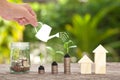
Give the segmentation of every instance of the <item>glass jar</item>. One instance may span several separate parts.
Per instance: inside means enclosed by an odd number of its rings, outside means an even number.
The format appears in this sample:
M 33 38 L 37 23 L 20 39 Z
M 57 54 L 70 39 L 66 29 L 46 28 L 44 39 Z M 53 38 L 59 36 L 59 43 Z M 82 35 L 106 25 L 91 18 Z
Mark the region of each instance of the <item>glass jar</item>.
M 29 52 L 30 54 L 29 49 L 29 42 L 13 42 L 12 44 L 11 42 L 11 47 L 10 60 L 11 58 L 10 64 L 11 62 L 10 67 L 10 72 L 13 73 L 22 73 L 29 72 L 30 68 L 30 56 Z

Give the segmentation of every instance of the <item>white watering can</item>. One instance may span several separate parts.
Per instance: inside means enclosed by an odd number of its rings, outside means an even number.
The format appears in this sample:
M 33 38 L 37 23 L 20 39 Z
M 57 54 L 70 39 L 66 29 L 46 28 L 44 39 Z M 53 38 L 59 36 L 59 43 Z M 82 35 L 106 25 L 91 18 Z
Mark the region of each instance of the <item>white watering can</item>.
M 37 31 L 36 27 L 35 26 L 36 33 L 35 37 L 44 42 L 46 42 L 50 39 L 55 37 L 59 37 L 59 33 L 57 33 L 54 35 L 50 36 L 51 31 L 52 29 L 49 25 L 45 24 L 43 24 L 40 22 L 38 22 L 38 26 L 39 24 L 38 28 L 41 24 L 41 28 Z

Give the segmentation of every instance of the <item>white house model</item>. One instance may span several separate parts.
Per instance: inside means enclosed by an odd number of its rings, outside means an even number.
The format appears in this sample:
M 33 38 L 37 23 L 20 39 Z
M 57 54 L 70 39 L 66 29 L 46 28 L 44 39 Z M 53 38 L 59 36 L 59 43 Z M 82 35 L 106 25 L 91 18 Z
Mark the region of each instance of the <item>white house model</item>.
M 92 64 L 93 62 L 86 56 L 88 55 L 85 55 L 77 62 L 80 63 L 81 68 L 80 66 L 81 70 L 81 74 L 91 74 L 92 70 L 91 67 L 92 69 Z
M 94 59 L 95 63 L 95 74 L 106 74 L 106 53 L 108 53 L 108 51 L 101 45 L 100 45 L 92 52 L 95 53 Z

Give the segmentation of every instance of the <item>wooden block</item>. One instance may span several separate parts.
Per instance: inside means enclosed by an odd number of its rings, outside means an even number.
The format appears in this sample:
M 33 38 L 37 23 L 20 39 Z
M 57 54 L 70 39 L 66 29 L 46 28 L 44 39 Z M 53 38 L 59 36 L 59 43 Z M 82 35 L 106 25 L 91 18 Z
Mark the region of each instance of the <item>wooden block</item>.
M 92 70 L 91 69 L 91 63 L 82 63 L 81 66 L 81 74 L 91 74 Z
M 80 66 L 81 70 L 81 74 L 91 74 L 92 70 L 91 71 L 92 68 L 91 67 L 93 62 L 85 55 L 77 62 L 80 63 L 81 68 Z
M 106 64 L 99 64 L 95 63 L 95 74 L 106 74 Z
M 106 53 L 95 53 L 95 57 L 94 60 L 95 58 L 95 63 L 101 64 L 105 64 L 106 62 Z
M 95 73 L 98 74 L 106 74 L 106 53 L 108 53 L 108 51 L 101 45 L 100 45 L 92 52 L 96 54 L 94 54 L 95 56 L 94 58 L 95 62 Z

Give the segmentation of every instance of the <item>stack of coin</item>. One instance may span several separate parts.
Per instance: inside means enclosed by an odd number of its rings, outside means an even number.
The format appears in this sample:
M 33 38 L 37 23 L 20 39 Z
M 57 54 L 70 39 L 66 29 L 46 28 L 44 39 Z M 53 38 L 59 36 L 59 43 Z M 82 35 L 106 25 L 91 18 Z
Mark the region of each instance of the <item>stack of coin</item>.
M 10 67 L 11 71 L 16 72 L 26 72 L 30 70 L 30 65 L 24 66 L 25 65 L 21 65 L 24 63 L 24 61 L 17 61 L 10 63 L 13 65 Z M 25 63 L 26 65 L 27 64 L 26 60 Z
M 70 64 L 71 60 L 69 54 L 66 54 L 64 57 L 64 73 L 66 74 L 70 74 L 71 70 L 70 72 Z
M 45 72 L 44 66 L 40 65 L 38 69 L 38 73 L 40 74 L 44 74 Z
M 52 68 L 52 74 L 57 74 L 58 72 L 58 65 L 56 61 L 53 61 L 52 66 L 51 64 Z

